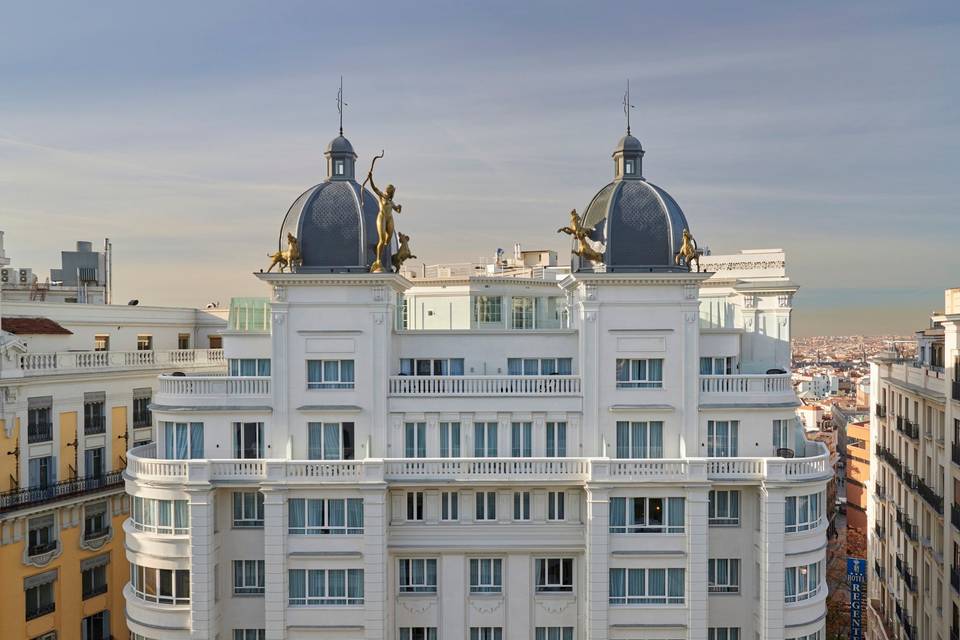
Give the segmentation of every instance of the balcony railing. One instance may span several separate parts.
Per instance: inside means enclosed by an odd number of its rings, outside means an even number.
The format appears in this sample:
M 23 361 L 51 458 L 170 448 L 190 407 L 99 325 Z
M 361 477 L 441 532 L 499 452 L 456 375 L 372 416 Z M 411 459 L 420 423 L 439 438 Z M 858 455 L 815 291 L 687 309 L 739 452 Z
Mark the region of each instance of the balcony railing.
M 82 478 L 61 481 L 44 487 L 31 487 L 0 493 L 0 514 L 21 508 L 30 507 L 90 492 L 120 488 L 123 484 L 122 471 L 117 470 L 106 474 L 102 476 Z
M 917 525 L 913 524 L 907 513 L 899 508 L 897 508 L 895 519 L 897 524 L 912 541 L 917 542 L 919 538 L 917 529 Z
M 923 499 L 941 515 L 944 513 L 944 508 L 943 497 L 939 495 L 928 485 L 922 480 L 922 479 L 918 479 L 917 486 L 917 491 Z
M 101 434 L 105 432 L 106 426 L 106 420 L 104 415 L 94 415 L 96 416 L 91 416 L 84 419 L 84 435 L 90 435 Z
M 108 585 L 105 583 L 101 584 L 95 585 L 88 589 L 83 589 L 83 598 L 88 599 L 107 592 L 108 590 Z
M 895 563 L 897 572 L 903 580 L 906 586 L 911 591 L 915 593 L 917 588 L 915 575 L 911 572 L 909 567 L 901 555 L 897 554 Z
M 886 407 L 878 402 L 875 406 L 875 415 L 879 418 L 886 418 Z
M 32 545 L 28 546 L 28 556 L 38 556 L 46 554 L 56 550 L 58 546 L 58 541 L 53 540 L 48 542 L 40 544 Z
M 874 566 L 875 572 L 879 580 L 883 581 L 885 578 L 885 573 L 883 568 L 878 560 L 875 560 L 875 564 Z
M 26 620 L 31 620 L 46 615 L 55 611 L 55 601 L 41 604 L 35 607 L 28 608 L 26 611 Z
M 45 375 L 76 372 L 111 370 L 168 368 L 206 366 L 223 366 L 225 362 L 222 349 L 182 349 L 184 350 L 136 351 L 77 351 L 38 353 L 29 353 L 19 356 L 16 369 L 24 375 Z
M 28 443 L 33 444 L 51 441 L 53 436 L 52 422 L 36 422 L 28 425 Z
M 886 494 L 885 487 L 879 483 L 874 483 L 874 495 L 877 499 L 882 501 L 886 499 Z
M 393 376 L 389 378 L 388 393 L 392 396 L 433 396 L 456 397 L 487 396 L 577 396 L 581 394 L 581 377 L 573 375 L 555 375 L 537 376 L 510 375 L 506 376 Z
M 883 527 L 879 523 L 875 523 L 875 536 L 879 539 L 883 539 L 885 535 L 885 531 Z
M 915 440 L 919 440 L 919 425 L 911 421 L 907 418 L 902 416 L 897 416 L 896 421 L 896 429 L 908 437 Z
M 221 402 L 247 400 L 261 402 L 271 396 L 271 378 L 259 376 L 238 376 L 204 375 L 187 376 L 161 375 L 159 379 L 159 388 L 152 401 L 159 405 L 168 405 L 191 404 L 204 401 L 216 404 Z

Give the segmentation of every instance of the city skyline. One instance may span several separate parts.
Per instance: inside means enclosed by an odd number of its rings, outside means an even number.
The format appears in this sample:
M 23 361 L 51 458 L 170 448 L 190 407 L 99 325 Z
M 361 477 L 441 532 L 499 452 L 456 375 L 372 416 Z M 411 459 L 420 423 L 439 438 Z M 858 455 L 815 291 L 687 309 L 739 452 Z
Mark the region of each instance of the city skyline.
M 742 12 L 699 6 L 697 12 L 666 8 L 507 6 L 453 12 L 425 4 L 395 15 L 371 4 L 364 16 L 344 7 L 286 4 L 280 9 L 234 5 L 225 20 L 222 4 L 198 6 L 186 23 L 176 13 L 138 7 L 12 7 L 0 43 L 0 73 L 9 95 L 0 108 L 0 215 L 13 262 L 45 272 L 75 240 L 113 239 L 117 300 L 156 304 L 200 305 L 263 292 L 250 273 L 266 265 L 265 254 L 275 249 L 279 222 L 295 196 L 324 177 L 322 151 L 337 130 L 336 91 L 343 74 L 347 106 L 344 125 L 365 171 L 374 152 L 387 151 L 377 170 L 398 187 L 397 200 L 406 206 L 398 222 L 425 263 L 473 260 L 513 244 L 556 249 L 565 261 L 568 241 L 554 232 L 573 207 L 581 210 L 613 174 L 609 155 L 624 126 L 620 97 L 628 77 L 633 86 L 633 131 L 646 148 L 645 176 L 678 198 L 700 243 L 721 254 L 748 248 L 782 247 L 797 285 L 796 335 L 913 333 L 918 309 L 937 310 L 960 260 L 950 245 L 960 229 L 950 207 L 958 195 L 949 158 L 959 136 L 948 75 L 957 47 L 957 9 L 945 3 L 830 6 L 815 11 L 745 4 Z M 50 37 L 40 43 L 26 26 L 39 20 L 49 24 Z M 356 24 L 379 38 L 357 38 L 353 29 L 322 29 L 329 24 Z

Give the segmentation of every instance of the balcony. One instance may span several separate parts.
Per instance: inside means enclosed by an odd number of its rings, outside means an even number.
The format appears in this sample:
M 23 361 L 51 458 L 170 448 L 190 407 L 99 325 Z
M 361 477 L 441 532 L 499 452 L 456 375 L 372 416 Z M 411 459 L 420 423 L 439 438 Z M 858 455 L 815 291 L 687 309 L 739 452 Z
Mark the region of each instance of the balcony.
M 960 401 L 960 380 L 952 380 L 952 396 L 953 400 Z
M 906 512 L 902 510 L 898 507 L 896 510 L 896 515 L 895 519 L 897 524 L 912 541 L 917 542 L 919 538 L 917 529 L 917 525 L 913 524 Z
M 887 498 L 885 487 L 879 483 L 875 483 L 874 488 L 874 495 L 878 500 L 883 501 Z
M 875 564 L 874 567 L 875 573 L 879 579 L 879 580 L 883 581 L 885 578 L 885 574 L 884 569 L 881 565 L 878 560 L 875 560 Z
M 919 425 L 902 416 L 897 416 L 896 421 L 896 430 L 914 440 L 919 440 Z
M 84 418 L 84 435 L 92 435 L 105 433 L 106 427 L 106 420 L 104 415 L 96 415 Z
M 4 377 L 15 377 L 49 375 L 84 372 L 188 368 L 197 367 L 222 367 L 226 364 L 221 349 L 182 349 L 184 350 L 138 351 L 75 351 L 40 353 L 29 353 L 19 356 L 14 368 L 4 372 Z
M 191 407 L 201 409 L 205 406 L 216 407 L 235 407 L 242 408 L 254 406 L 267 406 L 271 397 L 271 378 L 256 376 L 232 376 L 210 375 L 180 376 L 167 374 L 159 376 L 159 388 L 152 401 L 158 406 Z
M 122 471 L 113 471 L 103 476 L 82 478 L 61 481 L 44 487 L 32 487 L 0 493 L 0 514 L 19 509 L 32 507 L 62 499 L 88 493 L 122 488 L 123 483 Z
M 581 396 L 581 376 L 566 375 L 526 376 L 522 375 L 504 376 L 458 376 L 389 376 L 388 391 L 389 396 L 408 397 L 491 397 L 514 396 Z
M 903 580 L 906 587 L 912 592 L 916 592 L 916 588 L 917 588 L 915 575 L 911 572 L 909 567 L 901 555 L 897 554 L 895 563 L 897 572 Z
M 874 531 L 876 539 L 883 539 L 885 536 L 885 532 L 883 527 L 879 523 L 875 523 L 875 527 Z
M 55 601 L 51 601 L 51 602 L 39 604 L 38 606 L 27 608 L 25 617 L 27 621 L 41 617 L 55 611 Z
M 879 418 L 885 418 L 887 414 L 886 413 L 886 408 L 884 405 L 877 403 L 875 406 L 875 415 Z
M 797 399 L 791 383 L 790 374 L 755 375 L 700 375 L 700 404 L 705 405 L 772 404 L 796 403 Z
M 28 556 L 32 557 L 39 556 L 53 552 L 58 548 L 58 540 L 53 540 L 48 542 L 40 544 L 32 545 L 28 546 Z
M 28 425 L 28 444 L 34 444 L 52 441 L 53 437 L 52 422 L 36 422 Z
M 921 497 L 932 507 L 936 510 L 938 514 L 943 515 L 944 509 L 943 497 L 939 495 L 921 479 L 918 479 L 917 486 L 917 490 Z

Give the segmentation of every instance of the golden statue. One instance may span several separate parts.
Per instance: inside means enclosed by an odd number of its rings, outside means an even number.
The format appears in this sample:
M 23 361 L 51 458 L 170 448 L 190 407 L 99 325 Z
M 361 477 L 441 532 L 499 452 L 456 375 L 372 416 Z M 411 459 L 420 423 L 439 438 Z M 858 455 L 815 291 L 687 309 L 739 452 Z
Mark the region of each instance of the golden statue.
M 588 241 L 589 234 L 594 231 L 594 228 L 581 226 L 579 216 L 575 208 L 570 212 L 571 220 L 570 226 L 560 228 L 557 232 L 567 234 L 572 236 L 578 241 L 579 247 L 571 253 L 585 259 L 594 262 L 602 263 L 604 259 L 603 254 L 592 248 Z
M 293 267 L 301 265 L 301 256 L 298 241 L 292 233 L 288 233 L 287 238 L 288 242 L 286 251 L 281 250 L 268 255 L 271 259 L 271 263 L 266 272 L 270 272 L 274 266 L 279 266 L 279 272 L 284 272 L 285 267 L 292 271 Z
M 695 240 L 690 233 L 688 229 L 685 228 L 682 233 L 682 244 L 675 256 L 675 264 L 680 266 L 682 259 L 682 264 L 687 266 L 688 270 L 692 270 L 692 263 L 696 262 L 697 268 L 697 272 L 700 272 L 700 263 L 699 258 L 702 254 L 702 250 L 699 250 Z
M 391 261 L 395 272 L 399 274 L 402 263 L 409 259 L 415 259 L 418 257 L 412 254 L 409 245 L 409 236 L 401 232 L 398 232 L 398 251 L 391 256 Z
M 389 183 L 383 193 L 373 183 L 373 168 L 377 159 L 383 157 L 383 152 L 374 157 L 371 167 L 363 184 L 369 183 L 372 190 L 377 196 L 379 201 L 379 210 L 377 218 L 377 226 L 378 240 L 376 248 L 376 257 L 370 269 L 370 273 L 383 273 L 383 268 L 381 262 L 382 251 L 389 243 L 395 231 L 393 212 L 400 213 L 402 206 L 393 202 L 395 187 Z M 361 198 L 363 191 L 363 185 L 361 185 Z

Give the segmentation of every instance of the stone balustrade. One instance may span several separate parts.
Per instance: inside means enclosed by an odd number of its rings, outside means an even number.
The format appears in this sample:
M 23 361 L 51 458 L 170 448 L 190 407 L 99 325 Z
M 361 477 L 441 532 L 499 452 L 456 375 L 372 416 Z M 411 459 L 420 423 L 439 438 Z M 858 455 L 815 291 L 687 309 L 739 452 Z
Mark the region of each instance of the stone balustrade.
M 221 367 L 226 365 L 222 349 L 179 349 L 175 350 L 105 351 L 76 351 L 37 353 L 28 353 L 18 356 L 15 367 L 4 371 L 4 377 L 47 375 L 117 370 L 140 370 L 201 367 Z

